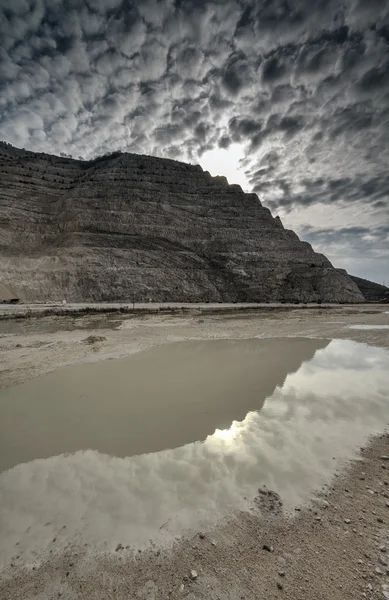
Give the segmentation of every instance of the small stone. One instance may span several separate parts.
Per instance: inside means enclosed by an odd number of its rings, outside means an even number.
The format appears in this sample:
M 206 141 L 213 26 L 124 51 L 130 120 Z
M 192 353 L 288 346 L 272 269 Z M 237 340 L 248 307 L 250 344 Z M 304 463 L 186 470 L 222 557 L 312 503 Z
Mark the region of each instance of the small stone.
M 368 591 L 372 591 L 373 589 L 373 588 L 372 584 L 368 583 L 366 587 L 366 588 Z
M 380 564 L 383 566 L 387 566 L 388 564 L 388 563 L 383 557 L 379 557 L 379 559 L 378 559 Z
M 384 523 L 384 520 L 382 518 L 378 517 L 377 520 L 378 523 Z
M 273 553 L 271 552 L 274 552 L 274 550 L 273 546 L 267 545 L 269 544 L 264 544 L 262 547 L 263 550 Z
M 283 586 L 284 587 L 282 583 L 281 582 L 277 582 L 277 587 L 279 590 L 283 590 Z
M 200 532 L 199 535 L 200 539 L 204 539 L 205 538 L 205 534 L 202 532 Z
M 382 460 L 389 461 L 389 457 L 388 455 L 384 455 L 379 458 Z
M 382 575 L 383 573 L 383 571 L 378 567 L 375 568 L 375 573 L 379 575 Z
M 381 552 L 386 552 L 386 547 L 385 545 L 381 545 L 379 548 Z
M 383 592 L 383 596 L 385 600 L 389 600 L 389 592 L 387 591 L 383 591 L 382 594 Z
M 362 559 L 358 559 L 357 563 L 358 561 L 358 564 L 363 564 L 363 560 Z
M 196 580 L 198 576 L 198 574 L 195 570 L 191 570 L 190 575 L 191 580 Z
M 212 540 L 211 545 L 215 547 L 217 544 L 214 540 L 213 542 Z
M 118 544 L 115 550 L 116 552 L 122 549 L 123 547 L 121 543 L 118 543 Z
M 351 522 L 351 520 L 347 518 L 345 520 L 344 518 L 344 522 L 347 524 L 350 524 Z
M 389 502 L 386 502 L 386 507 L 389 508 Z
M 179 590 L 181 593 L 183 592 L 185 587 L 184 584 L 181 584 Z
M 318 520 L 320 522 L 322 520 L 320 516 L 318 516 L 315 518 L 317 522 Z
M 106 339 L 107 338 L 103 336 L 91 335 L 86 338 L 82 340 L 83 343 L 91 345 L 92 344 L 96 344 L 94 343 L 105 341 Z

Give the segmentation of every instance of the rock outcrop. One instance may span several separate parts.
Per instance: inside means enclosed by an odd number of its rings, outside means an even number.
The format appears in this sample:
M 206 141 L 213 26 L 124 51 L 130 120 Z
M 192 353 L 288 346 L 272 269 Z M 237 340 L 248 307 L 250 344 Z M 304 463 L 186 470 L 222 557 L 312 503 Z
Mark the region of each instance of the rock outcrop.
M 389 289 L 387 286 L 375 283 L 365 279 L 354 276 L 350 276 L 351 278 L 356 284 L 360 290 L 364 297 L 366 301 L 371 302 L 378 302 L 389 303 Z
M 238 185 L 229 185 L 224 177 L 213 177 L 199 167 L 172 160 L 117 152 L 91 161 L 82 161 L 21 150 L 0 142 L 0 285 L 25 301 L 67 300 L 72 301 L 221 301 L 300 301 L 358 302 L 364 299 L 354 282 L 343 272 L 334 269 L 325 256 L 314 252 L 308 243 L 302 242 L 263 206 L 256 195 L 244 193 Z

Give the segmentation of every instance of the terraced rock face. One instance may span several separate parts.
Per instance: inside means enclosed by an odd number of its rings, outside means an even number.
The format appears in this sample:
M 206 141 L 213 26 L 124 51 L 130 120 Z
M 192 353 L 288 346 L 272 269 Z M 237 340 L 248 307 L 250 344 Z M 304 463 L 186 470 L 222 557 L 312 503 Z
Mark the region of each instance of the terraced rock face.
M 255 194 L 245 194 L 238 185 L 229 185 L 224 177 L 213 178 L 199 167 L 171 160 L 138 155 L 117 153 L 91 161 L 81 161 L 25 151 L 0 142 L 0 287 L 3 297 L 7 294 L 28 301 L 62 300 L 73 301 L 235 301 L 304 301 L 353 302 L 364 301 L 361 292 L 345 272 L 334 269 L 325 256 L 315 253 L 308 243 L 302 242 L 263 206 Z

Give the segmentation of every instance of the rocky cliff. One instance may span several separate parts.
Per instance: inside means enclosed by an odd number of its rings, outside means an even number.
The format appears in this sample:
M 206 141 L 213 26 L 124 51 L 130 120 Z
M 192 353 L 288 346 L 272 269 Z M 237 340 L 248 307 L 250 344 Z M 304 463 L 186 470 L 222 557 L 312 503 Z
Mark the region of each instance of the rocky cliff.
M 378 302 L 389 303 L 389 289 L 387 286 L 383 285 L 361 278 L 354 276 L 350 276 L 351 278 L 356 284 L 360 290 L 364 297 L 366 301 L 371 302 Z
M 212 177 L 200 167 L 171 160 L 117 152 L 88 162 L 30 152 L 0 142 L 0 282 L 2 289 L 25 301 L 63 300 L 74 301 L 222 301 L 302 301 L 358 302 L 364 299 L 354 282 L 343 272 L 334 269 L 325 256 L 315 253 L 308 243 L 302 242 L 263 206 L 255 194 L 245 194 L 238 185 L 229 185 L 224 177 Z

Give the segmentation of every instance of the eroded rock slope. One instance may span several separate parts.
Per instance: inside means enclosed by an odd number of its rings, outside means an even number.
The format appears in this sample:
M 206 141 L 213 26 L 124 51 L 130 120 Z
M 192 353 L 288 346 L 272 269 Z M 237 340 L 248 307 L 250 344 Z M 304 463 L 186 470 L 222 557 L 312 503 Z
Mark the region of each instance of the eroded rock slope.
M 314 252 L 308 243 L 302 242 L 263 206 L 256 195 L 244 193 L 238 185 L 229 185 L 223 177 L 212 177 L 200 167 L 166 159 L 123 153 L 88 161 L 83 161 L 29 152 L 0 142 L 0 285 L 12 295 L 26 301 L 66 300 L 71 301 L 237 301 L 308 301 L 353 302 L 364 301 L 361 292 L 345 272 L 335 270 L 325 256 Z

